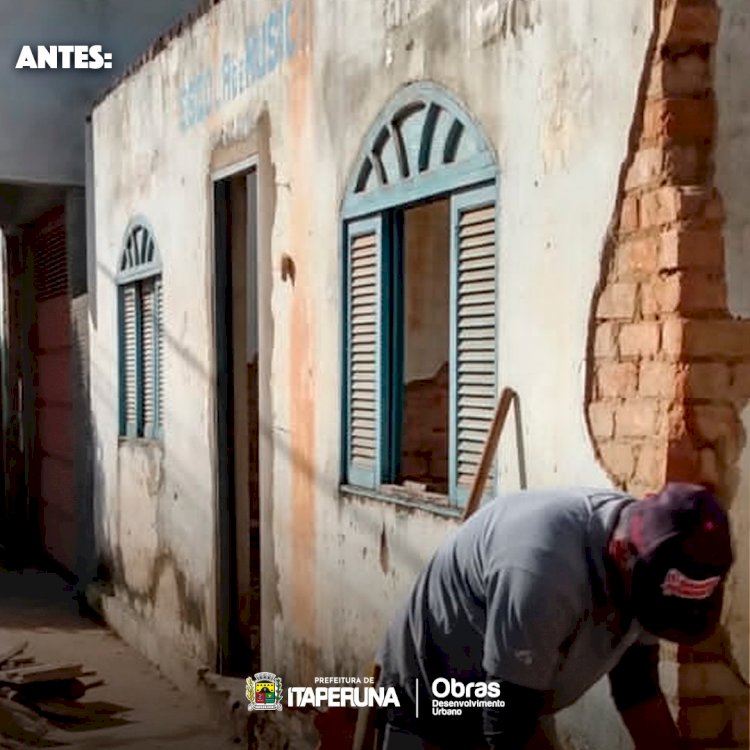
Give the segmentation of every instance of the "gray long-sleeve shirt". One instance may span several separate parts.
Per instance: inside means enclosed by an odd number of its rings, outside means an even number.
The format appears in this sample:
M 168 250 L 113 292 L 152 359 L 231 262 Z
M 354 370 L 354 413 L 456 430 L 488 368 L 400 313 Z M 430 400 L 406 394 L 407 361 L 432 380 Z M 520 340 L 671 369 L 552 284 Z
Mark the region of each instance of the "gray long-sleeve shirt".
M 501 497 L 486 504 L 441 546 L 425 570 L 420 575 L 408 600 L 392 624 L 379 654 L 383 684 L 397 685 L 412 710 L 419 696 L 423 722 L 432 698 L 430 687 L 436 677 L 456 678 L 465 682 L 485 679 L 502 680 L 546 693 L 546 711 L 554 712 L 572 703 L 618 663 L 625 650 L 643 635 L 642 628 L 613 602 L 604 559 L 605 548 L 621 508 L 634 499 L 621 493 L 589 489 L 528 491 Z

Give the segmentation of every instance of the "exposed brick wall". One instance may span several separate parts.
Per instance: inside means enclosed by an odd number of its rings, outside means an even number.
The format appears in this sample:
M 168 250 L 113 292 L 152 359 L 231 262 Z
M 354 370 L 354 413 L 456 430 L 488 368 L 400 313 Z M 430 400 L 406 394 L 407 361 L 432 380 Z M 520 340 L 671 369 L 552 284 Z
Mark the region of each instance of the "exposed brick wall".
M 615 484 L 637 495 L 659 488 L 667 478 L 712 483 L 726 502 L 734 496 L 737 484 L 737 462 L 746 437 L 738 416 L 750 397 L 750 322 L 732 319 L 727 311 L 723 237 L 723 208 L 712 177 L 716 123 L 712 56 L 719 29 L 719 12 L 715 0 L 656 0 L 655 31 L 646 66 L 615 214 L 604 252 L 601 281 L 593 300 L 587 379 L 587 419 L 596 454 Z M 681 731 L 698 745 L 747 746 L 747 690 L 731 668 L 722 631 L 698 649 L 674 649 L 674 692 Z
M 413 380 L 405 385 L 402 442 L 401 480 L 410 480 L 426 484 L 429 491 L 447 493 L 448 483 L 448 430 L 449 408 L 449 379 L 448 364 L 444 363 L 432 378 Z

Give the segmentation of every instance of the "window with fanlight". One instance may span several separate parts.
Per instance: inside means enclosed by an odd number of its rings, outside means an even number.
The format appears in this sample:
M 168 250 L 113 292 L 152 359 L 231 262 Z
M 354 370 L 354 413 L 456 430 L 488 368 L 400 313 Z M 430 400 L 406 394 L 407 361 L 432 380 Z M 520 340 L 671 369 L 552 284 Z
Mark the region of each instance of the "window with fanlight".
M 152 229 L 144 219 L 132 220 L 127 229 L 119 261 L 116 280 L 118 292 L 119 386 L 119 429 L 121 437 L 160 439 L 163 432 L 163 357 L 164 349 L 161 257 Z
M 444 497 L 458 506 L 466 500 L 494 414 L 496 393 L 496 303 L 498 174 L 494 154 L 479 126 L 453 96 L 435 84 L 419 83 L 406 86 L 388 105 L 367 134 L 343 200 L 344 296 L 344 403 L 343 472 L 345 485 L 373 490 L 402 487 Z

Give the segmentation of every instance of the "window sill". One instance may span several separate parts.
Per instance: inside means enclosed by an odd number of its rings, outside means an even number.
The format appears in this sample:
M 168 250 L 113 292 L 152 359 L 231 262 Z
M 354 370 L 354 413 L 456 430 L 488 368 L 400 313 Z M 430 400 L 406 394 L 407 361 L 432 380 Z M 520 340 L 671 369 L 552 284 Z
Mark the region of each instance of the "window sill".
M 132 437 L 120 435 L 118 437 L 118 446 L 123 446 L 125 445 L 130 446 L 155 447 L 163 448 L 163 438 L 141 437 Z
M 464 508 L 459 506 L 444 496 L 410 491 L 398 486 L 385 486 L 374 490 L 367 488 L 343 484 L 339 488 L 339 497 L 344 498 L 348 497 L 362 499 L 375 500 L 411 510 L 419 510 L 450 519 L 461 520 Z

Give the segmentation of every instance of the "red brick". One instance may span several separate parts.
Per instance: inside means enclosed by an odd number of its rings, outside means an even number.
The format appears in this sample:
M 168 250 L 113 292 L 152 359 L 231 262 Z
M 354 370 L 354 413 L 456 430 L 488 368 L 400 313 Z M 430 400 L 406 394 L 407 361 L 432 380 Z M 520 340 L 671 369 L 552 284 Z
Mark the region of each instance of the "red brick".
M 634 394 L 637 387 L 637 368 L 635 363 L 601 363 L 596 370 L 598 394 L 600 398 L 623 397 Z
M 663 484 L 665 474 L 666 456 L 665 447 L 653 442 L 648 442 L 643 445 L 639 452 L 636 467 L 636 474 L 640 482 L 652 488 L 657 488 Z
M 592 434 L 596 438 L 611 438 L 614 431 L 614 406 L 610 404 L 602 402 L 594 402 L 589 405 L 589 417 Z
M 648 321 L 623 325 L 620 332 L 619 343 L 622 356 L 653 356 L 658 352 L 660 344 L 660 324 L 654 321 Z
M 595 333 L 594 346 L 594 353 L 595 357 L 604 358 L 614 358 L 618 355 L 618 350 L 616 338 L 616 333 L 618 329 L 617 324 L 610 322 L 602 322 L 597 325 Z
M 648 101 L 644 111 L 644 124 L 643 137 L 647 139 L 668 139 L 681 142 L 690 141 L 704 142 L 712 138 L 715 125 L 715 106 L 712 98 L 695 99 L 691 98 L 667 98 Z
M 635 188 L 651 185 L 659 181 L 662 174 L 662 170 L 664 159 L 664 154 L 661 148 L 655 147 L 641 148 L 634 154 L 633 161 L 628 171 L 625 184 L 625 188 L 629 190 Z
M 681 705 L 678 717 L 678 727 L 682 735 L 694 739 L 710 739 L 715 741 L 724 731 L 728 727 L 730 720 L 728 708 L 720 700 L 714 704 Z
M 617 276 L 622 280 L 638 278 L 655 274 L 657 270 L 660 250 L 660 242 L 658 237 L 647 237 L 642 239 L 634 240 L 624 243 L 617 248 Z
M 707 58 L 697 54 L 686 54 L 673 59 L 667 58 L 661 60 L 654 66 L 649 85 L 648 94 L 649 98 L 655 98 L 671 96 L 701 96 L 710 92 L 711 84 L 711 75 Z
M 694 427 L 698 435 L 710 442 L 715 442 L 729 433 L 735 434 L 739 427 L 739 423 L 733 407 L 725 404 L 701 404 L 694 407 L 692 412 Z
M 678 439 L 670 440 L 667 448 L 666 471 L 666 481 L 701 481 L 701 458 L 699 453 L 688 436 L 684 436 Z
M 658 277 L 654 277 L 654 279 L 640 284 L 639 290 L 640 310 L 641 314 L 645 319 L 659 317 L 661 313 L 660 298 L 659 300 L 658 292 L 660 281 Z
M 726 652 L 726 637 L 721 628 L 717 628 L 713 633 L 703 640 L 690 646 L 689 650 L 683 649 L 680 655 L 683 662 L 692 662 L 713 663 L 724 661 Z
M 623 319 L 630 320 L 635 316 L 636 293 L 637 289 L 635 283 L 614 283 L 606 286 L 602 292 L 597 308 L 597 314 L 600 319 Z
M 664 321 L 662 325 L 662 335 L 661 339 L 662 345 L 662 352 L 668 356 L 674 358 L 678 358 L 683 355 L 685 348 L 686 330 L 686 321 L 678 318 L 672 318 Z
M 640 222 L 642 228 L 661 226 L 685 219 L 704 221 L 718 221 L 724 216 L 721 201 L 718 195 L 714 190 L 700 186 L 675 186 L 669 185 L 652 190 L 643 194 L 640 199 Z
M 657 433 L 659 411 L 657 400 L 647 399 L 636 400 L 618 406 L 615 415 L 615 434 L 619 437 L 652 437 Z
M 639 206 L 638 197 L 631 195 L 627 195 L 622 202 L 621 210 L 619 231 L 625 234 L 637 230 L 640 224 L 639 217 Z
M 697 405 L 693 408 L 690 421 L 695 434 L 718 448 L 724 461 L 733 462 L 738 457 L 742 435 L 742 427 L 733 408 L 727 405 L 715 404 Z
M 726 399 L 730 391 L 730 367 L 723 363 L 692 363 L 687 367 L 686 380 L 686 396 L 695 399 Z M 747 386 L 750 388 L 750 379 Z
M 604 467 L 616 477 L 621 482 L 626 482 L 633 474 L 635 467 L 635 462 L 634 449 L 632 444 L 625 443 L 618 441 L 610 441 L 602 444 L 599 448 L 601 459 Z
M 672 0 L 665 4 L 661 14 L 660 25 L 659 43 L 667 47 L 667 53 L 671 50 L 684 50 L 699 45 L 713 44 L 717 41 L 719 28 L 719 10 L 714 2 L 695 2 L 687 3 L 681 0 Z
M 742 322 L 729 319 L 720 320 L 688 320 L 682 321 L 682 348 L 683 352 L 695 357 L 740 358 L 750 357 L 750 339 L 747 328 Z
M 655 227 L 675 221 L 679 215 L 680 205 L 678 188 L 667 186 L 644 194 L 641 200 L 641 227 Z
M 662 233 L 661 238 L 659 265 L 661 269 L 668 270 L 687 268 L 723 271 L 724 263 L 723 239 L 720 229 L 687 229 L 682 226 Z
M 704 217 L 707 221 L 714 222 L 721 222 L 725 217 L 723 202 L 719 194 L 715 193 L 705 205 L 704 213 Z M 685 188 L 689 190 L 693 188 Z
M 699 474 L 697 479 L 700 483 L 710 485 L 716 486 L 720 484 L 720 473 L 716 453 L 713 449 L 705 448 L 700 451 L 699 458 Z
M 685 314 L 713 311 L 722 311 L 726 309 L 726 287 L 723 279 L 708 276 L 704 273 L 690 273 L 678 272 L 661 280 L 655 287 L 659 309 L 663 312 L 672 312 L 679 311 Z
M 670 398 L 675 394 L 678 378 L 678 367 L 675 363 L 654 361 L 645 361 L 640 364 L 639 385 L 639 395 L 646 397 L 659 397 Z
M 712 151 L 701 144 L 697 146 L 689 144 L 671 143 L 664 153 L 663 172 L 665 180 L 672 184 L 686 186 L 704 184 L 709 177 L 711 169 L 711 157 Z
M 734 366 L 731 375 L 731 395 L 735 398 L 750 398 L 750 363 L 744 363 Z

